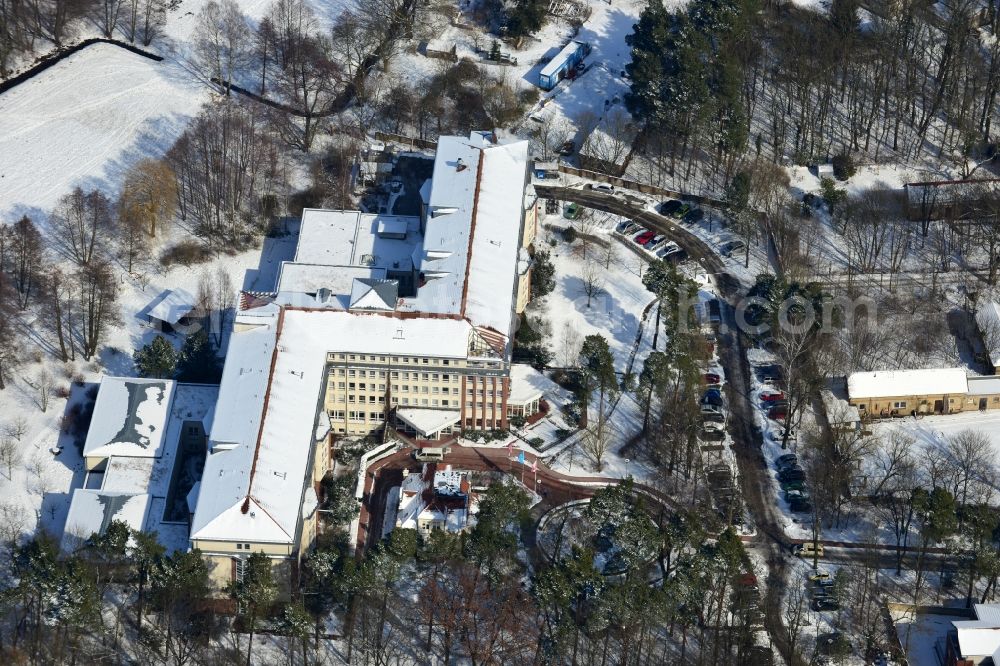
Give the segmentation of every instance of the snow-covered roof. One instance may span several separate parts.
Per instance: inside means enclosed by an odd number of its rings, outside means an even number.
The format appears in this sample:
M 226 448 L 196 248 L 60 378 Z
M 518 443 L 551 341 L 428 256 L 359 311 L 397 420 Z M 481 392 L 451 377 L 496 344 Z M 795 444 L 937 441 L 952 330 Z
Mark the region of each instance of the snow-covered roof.
M 993 367 L 1000 365 L 1000 304 L 994 301 L 990 301 L 981 305 L 976 314 L 976 320 Z
M 70 553 L 78 549 L 94 534 L 104 534 L 113 520 L 123 521 L 136 530 L 144 529 L 151 496 L 145 493 L 128 493 L 79 488 L 74 491 L 66 521 L 61 546 L 63 552 Z
M 419 217 L 382 215 L 350 211 L 315 209 L 304 209 L 295 258 L 295 263 L 337 266 L 381 267 L 389 270 L 408 270 L 412 268 L 411 257 L 414 250 L 421 242 Z M 379 226 L 392 230 L 388 236 L 379 234 Z M 397 235 L 405 229 L 405 238 L 391 237 Z
M 584 42 L 577 40 L 572 40 L 567 44 L 544 66 L 540 72 L 540 76 L 544 77 L 553 75 L 556 72 L 564 65 L 567 58 L 581 48 L 585 46 Z
M 181 288 L 174 288 L 161 293 L 151 306 L 147 313 L 149 318 L 165 322 L 169 324 L 175 324 L 182 318 L 188 314 L 196 307 L 197 301 L 191 293 Z
M 432 409 L 420 408 L 397 408 L 396 415 L 405 422 L 419 432 L 428 435 L 435 433 L 445 427 L 458 423 L 461 419 L 461 414 L 459 410 Z
M 830 389 L 820 389 L 820 396 L 825 408 L 827 420 L 830 425 L 856 424 L 860 422 L 861 418 L 858 408 L 851 405 L 846 401 L 836 395 Z
M 534 400 L 541 398 L 544 393 L 552 384 L 551 380 L 528 364 L 511 364 L 510 369 L 510 390 L 508 398 L 508 404 L 523 405 Z
M 967 658 L 971 657 L 993 655 L 1000 651 L 1000 604 L 973 604 L 977 620 L 959 621 L 952 622 L 957 631 L 959 647 L 962 656 Z
M 968 376 L 968 393 L 971 395 L 989 395 L 1000 394 L 1000 376 Z
M 141 379 L 104 376 L 101 382 L 83 452 L 85 457 L 133 456 L 142 457 L 156 457 L 160 455 L 175 383 L 169 380 Z
M 212 451 L 207 458 L 190 538 L 285 543 L 293 544 L 317 422 L 318 404 L 325 382 L 326 354 L 332 352 L 399 354 L 465 358 L 471 328 L 466 321 L 449 318 L 402 318 L 384 314 L 289 308 L 258 327 L 233 333 L 224 370 L 216 415 L 210 438 Z
M 861 399 L 927 395 L 964 394 L 967 390 L 967 381 L 965 369 L 960 368 L 944 368 L 938 369 L 903 370 L 887 371 L 857 372 L 847 377 L 848 393 L 851 400 Z
M 415 311 L 463 315 L 475 325 L 489 328 L 509 337 L 513 316 L 513 308 L 528 162 L 528 141 L 497 145 L 484 134 L 473 132 L 469 138 L 450 136 L 439 137 L 422 248 L 414 254 L 424 281 L 415 298 L 407 299 L 400 308 Z
M 332 295 L 346 295 L 351 293 L 352 285 L 355 279 L 385 279 L 385 269 L 362 266 L 325 265 L 291 262 L 282 262 L 278 282 L 278 292 L 305 294 L 315 294 L 322 289 L 327 289 Z
M 350 293 L 350 309 L 392 310 L 395 308 L 398 297 L 398 282 L 394 280 L 383 280 L 358 278 L 353 281 Z

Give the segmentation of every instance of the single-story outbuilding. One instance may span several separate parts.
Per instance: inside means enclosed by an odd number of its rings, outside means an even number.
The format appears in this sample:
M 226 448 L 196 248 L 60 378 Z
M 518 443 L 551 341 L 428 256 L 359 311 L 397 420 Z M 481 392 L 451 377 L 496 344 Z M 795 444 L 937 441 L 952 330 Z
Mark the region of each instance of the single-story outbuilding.
M 968 392 L 967 372 L 962 368 L 930 369 L 858 372 L 847 376 L 848 403 L 858 409 L 862 416 L 881 417 L 911 414 L 943 414 L 963 410 L 965 397 Z

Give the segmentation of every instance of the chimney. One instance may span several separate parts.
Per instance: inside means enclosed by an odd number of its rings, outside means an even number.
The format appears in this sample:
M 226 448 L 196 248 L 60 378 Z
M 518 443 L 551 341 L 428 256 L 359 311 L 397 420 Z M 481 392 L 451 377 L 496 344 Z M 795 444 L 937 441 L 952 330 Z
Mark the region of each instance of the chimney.
M 466 169 L 467 167 L 462 159 L 463 158 L 458 158 L 456 164 L 456 172 L 460 172 Z

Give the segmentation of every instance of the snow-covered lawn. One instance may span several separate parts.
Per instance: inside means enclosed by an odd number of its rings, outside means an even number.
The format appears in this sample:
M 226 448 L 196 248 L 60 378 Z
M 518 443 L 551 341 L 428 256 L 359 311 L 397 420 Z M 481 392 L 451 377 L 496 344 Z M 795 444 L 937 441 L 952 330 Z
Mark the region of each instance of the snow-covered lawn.
M 117 193 L 124 170 L 143 157 L 161 155 L 182 131 L 187 121 L 208 97 L 208 89 L 195 82 L 189 73 L 170 61 L 156 62 L 111 45 L 99 44 L 87 48 L 0 96 L 0 219 L 7 221 L 26 213 L 38 222 L 71 187 L 99 188 L 111 194 Z
M 988 437 L 995 451 L 1000 451 L 1000 409 L 982 412 L 975 411 L 939 416 L 927 416 L 916 419 L 911 417 L 880 421 L 873 424 L 872 431 L 882 439 L 887 439 L 893 431 L 902 431 L 914 438 L 917 447 L 931 446 L 942 447 L 947 444 L 947 440 L 966 430 L 980 431 Z
M 944 641 L 948 632 L 953 629 L 952 621 L 968 621 L 968 617 L 960 616 L 929 614 L 916 614 L 910 611 L 891 611 L 897 633 L 906 653 L 909 666 L 938 666 L 941 662 L 936 646 L 940 642 L 941 655 L 943 656 Z

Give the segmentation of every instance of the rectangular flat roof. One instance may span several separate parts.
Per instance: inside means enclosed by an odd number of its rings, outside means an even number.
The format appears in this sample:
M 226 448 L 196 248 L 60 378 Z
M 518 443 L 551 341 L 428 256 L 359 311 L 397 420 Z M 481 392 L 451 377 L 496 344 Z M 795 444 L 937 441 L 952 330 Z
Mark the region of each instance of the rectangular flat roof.
M 95 534 L 104 534 L 113 520 L 123 521 L 131 528 L 139 531 L 143 530 L 150 501 L 150 495 L 145 493 L 132 493 L 108 492 L 100 490 L 76 489 L 73 494 L 60 546 L 63 552 L 71 553 L 79 549 Z
M 113 455 L 147 457 L 156 457 L 160 455 L 175 383 L 170 380 L 142 379 L 104 376 L 101 382 L 83 452 L 84 457 L 109 457 Z
M 314 209 L 304 209 L 295 259 L 296 263 L 336 266 L 354 266 L 379 267 L 391 270 L 409 270 L 412 266 L 412 255 L 421 242 L 419 217 L 372 214 L 353 211 Z M 402 239 L 381 237 L 378 233 L 380 224 L 392 229 L 394 234 L 405 228 L 406 237 Z
M 340 295 L 351 294 L 353 279 L 384 279 L 386 271 L 380 268 L 334 265 L 323 265 L 292 262 L 283 262 L 278 281 L 278 292 L 285 292 L 314 294 L 323 288 L 330 290 L 331 294 Z

